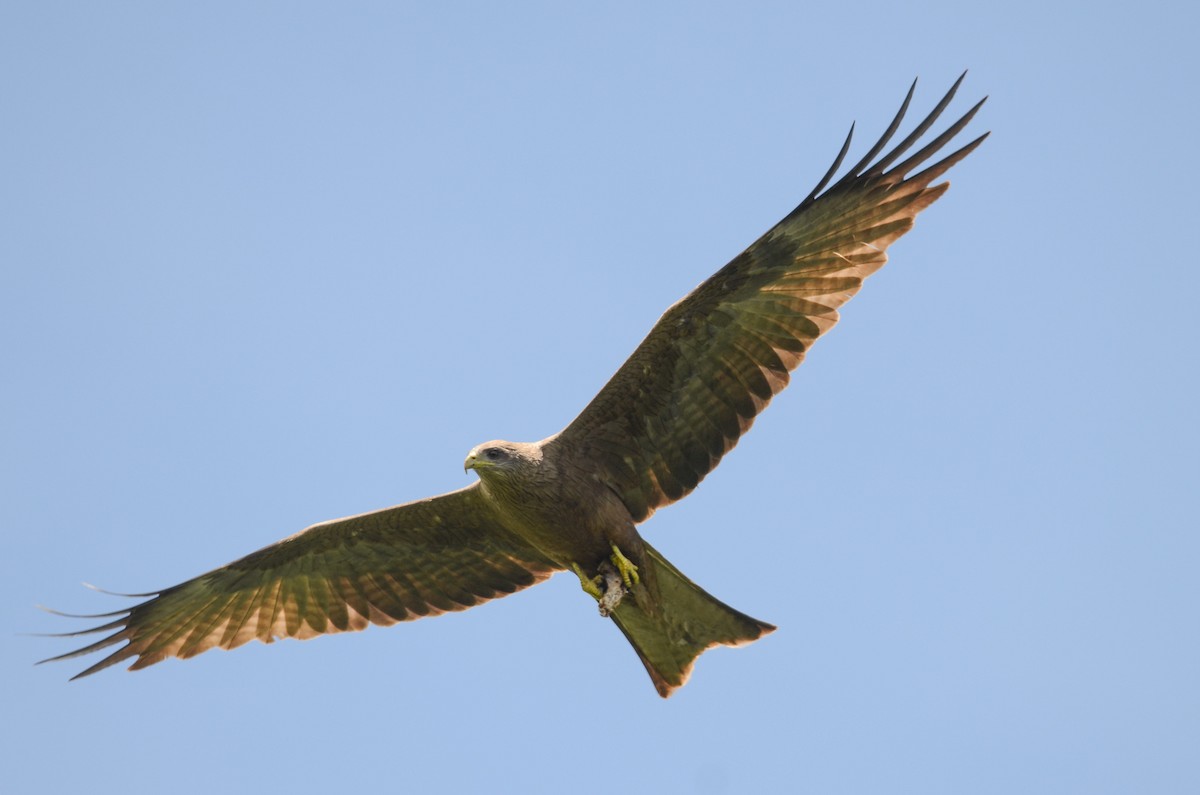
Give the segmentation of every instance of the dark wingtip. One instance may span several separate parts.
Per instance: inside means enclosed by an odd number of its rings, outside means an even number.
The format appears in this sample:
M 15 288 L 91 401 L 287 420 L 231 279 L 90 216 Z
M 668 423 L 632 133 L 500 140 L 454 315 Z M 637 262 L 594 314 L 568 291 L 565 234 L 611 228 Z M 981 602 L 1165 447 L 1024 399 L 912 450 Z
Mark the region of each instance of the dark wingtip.
M 933 125 L 953 99 L 968 74 L 968 70 L 964 70 L 931 111 L 903 141 L 876 162 L 872 162 L 886 146 L 898 130 L 908 110 L 920 78 L 914 78 L 897 113 L 880 138 L 861 160 L 852 167 L 829 190 L 833 191 L 861 177 L 876 177 L 883 174 L 915 144 L 918 139 Z M 986 95 L 932 145 L 925 147 L 902 164 L 906 169 L 919 164 L 965 126 L 987 99 Z M 850 136 L 848 136 L 832 167 L 793 213 L 803 209 L 816 200 L 833 178 L 843 162 L 850 144 Z M 897 167 L 891 170 L 902 174 L 905 168 Z
M 78 614 L 68 613 L 44 606 L 40 605 L 35 605 L 36 608 L 53 615 L 70 618 L 87 619 L 97 619 L 123 615 L 130 612 L 126 609 L 97 614 Z
M 822 178 L 806 198 L 801 202 L 801 206 L 806 205 L 815 199 L 818 194 L 823 190 L 839 169 L 850 147 L 856 124 L 852 122 L 845 140 L 838 154 L 833 163 Z
M 896 174 L 903 178 L 913 169 L 919 166 L 939 151 L 968 125 L 986 100 L 985 98 L 974 105 L 962 116 L 943 132 L 926 145 L 903 161 L 891 167 L 886 173 L 890 175 Z
M 124 657 L 118 657 L 119 652 L 111 656 L 69 678 L 71 682 L 84 678 L 119 662 Z
M 874 145 L 835 185 L 835 189 L 859 176 L 864 170 L 870 166 L 872 160 L 883 150 L 902 124 L 915 94 L 918 79 L 915 77 L 899 109 L 886 129 Z
M 162 592 L 132 593 L 115 592 L 107 590 L 86 582 L 82 582 L 83 586 L 97 592 L 109 595 L 131 598 L 145 598 L 157 596 Z
M 51 614 L 68 618 L 89 619 L 115 619 L 106 623 L 77 631 L 58 633 L 28 633 L 37 637 L 51 637 L 68 638 L 116 630 L 113 634 L 73 651 L 36 661 L 35 665 L 65 660 L 89 654 L 119 643 L 128 639 L 127 625 L 132 607 L 110 612 L 95 614 L 77 614 L 64 612 L 42 605 L 34 605 L 39 609 Z M 94 665 L 71 678 L 72 681 L 99 671 L 133 655 L 129 653 L 127 644 Z M 153 592 L 138 594 L 130 594 L 108 591 L 91 584 L 84 582 L 85 587 L 104 594 L 130 598 L 150 598 L 159 596 L 162 592 Z

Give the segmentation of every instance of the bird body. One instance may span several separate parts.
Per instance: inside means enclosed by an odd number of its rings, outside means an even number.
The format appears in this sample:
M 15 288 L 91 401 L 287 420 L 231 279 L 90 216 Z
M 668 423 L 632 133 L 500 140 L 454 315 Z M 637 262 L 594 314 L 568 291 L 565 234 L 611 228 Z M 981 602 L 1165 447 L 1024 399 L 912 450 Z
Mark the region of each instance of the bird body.
M 606 482 L 603 473 L 553 438 L 535 444 L 492 441 L 471 450 L 464 467 L 478 471 L 480 497 L 494 508 L 499 521 L 562 569 L 574 569 L 586 584 L 595 578 L 604 615 L 611 615 L 639 655 L 660 694 L 666 696 L 685 682 L 696 657 L 714 645 L 742 645 L 776 629 L 772 626 L 749 617 L 721 603 L 683 575 L 643 540 L 627 507 Z M 615 553 L 630 563 L 637 576 L 624 581 L 612 560 Z
M 575 563 L 594 566 L 610 554 L 612 544 L 631 544 L 637 536 L 630 515 L 618 497 L 608 489 L 583 465 L 573 462 L 559 466 L 562 449 L 548 440 L 538 443 L 511 443 L 497 440 L 480 445 L 468 455 L 464 468 L 475 470 L 480 478 L 479 487 L 485 500 L 494 507 L 503 523 L 562 568 L 568 569 Z
M 471 450 L 464 467 L 479 474 L 479 482 L 447 494 L 317 525 L 229 564 L 157 593 L 126 610 L 93 617 L 112 619 L 74 635 L 111 632 L 96 643 L 52 659 L 63 659 L 126 643 L 78 676 L 133 658 L 132 670 L 172 657 L 188 658 L 211 648 L 234 648 L 253 639 L 306 638 L 459 610 L 527 587 L 568 569 L 632 643 L 662 697 L 686 682 L 696 657 L 714 645 L 741 645 L 775 629 L 728 607 L 690 581 L 642 538 L 636 527 L 658 509 L 688 495 L 751 426 L 756 415 L 783 389 L 815 340 L 838 322 L 838 310 L 886 260 L 886 248 L 912 227 L 914 216 L 939 198 L 949 185 L 931 183 L 980 145 L 986 134 L 926 166 L 972 119 L 981 102 L 914 154 L 904 156 L 943 112 L 962 80 L 962 76 L 930 114 L 887 154 L 879 156 L 899 127 L 914 93 L 912 88 L 888 130 L 864 157 L 829 187 L 849 148 L 850 137 L 818 186 L 777 225 L 665 313 L 636 350 L 585 409 L 563 431 L 538 443 L 488 442 Z

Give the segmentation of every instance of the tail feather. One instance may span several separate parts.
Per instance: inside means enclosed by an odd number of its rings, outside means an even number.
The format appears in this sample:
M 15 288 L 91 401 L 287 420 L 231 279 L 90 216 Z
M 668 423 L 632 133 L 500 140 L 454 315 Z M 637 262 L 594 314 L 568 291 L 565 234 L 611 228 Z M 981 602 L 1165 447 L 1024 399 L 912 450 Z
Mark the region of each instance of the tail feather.
M 612 618 L 639 655 L 660 695 L 665 698 L 687 682 L 696 658 L 706 650 L 718 645 L 739 646 L 752 642 L 775 630 L 774 626 L 754 619 L 733 609 L 711 596 L 684 575 L 647 543 L 640 563 L 651 568 L 650 572 L 643 571 L 642 581 L 651 585 L 656 594 L 639 593 L 636 585 L 633 597 L 624 599 L 612 613 Z

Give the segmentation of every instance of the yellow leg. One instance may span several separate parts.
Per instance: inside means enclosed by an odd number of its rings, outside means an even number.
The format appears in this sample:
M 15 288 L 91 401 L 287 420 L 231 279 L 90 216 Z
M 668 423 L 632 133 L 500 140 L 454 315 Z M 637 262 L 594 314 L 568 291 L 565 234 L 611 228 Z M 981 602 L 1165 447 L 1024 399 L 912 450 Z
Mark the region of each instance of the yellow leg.
M 630 588 L 641 581 L 638 572 L 638 567 L 627 558 L 623 554 L 616 544 L 611 545 L 613 552 L 610 559 L 620 574 L 626 588 Z
M 572 563 L 572 569 L 579 579 L 582 589 L 598 601 L 602 599 L 604 595 L 604 591 L 601 586 L 603 585 L 604 581 L 602 576 L 588 577 L 578 563 Z

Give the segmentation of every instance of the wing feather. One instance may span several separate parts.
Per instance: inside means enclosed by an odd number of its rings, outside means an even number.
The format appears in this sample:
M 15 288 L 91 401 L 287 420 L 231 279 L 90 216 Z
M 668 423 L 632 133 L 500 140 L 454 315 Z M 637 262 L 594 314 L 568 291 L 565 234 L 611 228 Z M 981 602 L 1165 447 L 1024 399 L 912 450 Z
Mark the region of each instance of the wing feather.
M 960 134 L 982 105 L 982 100 L 912 155 L 909 151 L 939 119 L 965 77 L 965 72 L 925 118 L 890 151 L 880 156 L 900 128 L 915 91 L 915 81 L 890 125 L 866 155 L 828 188 L 848 154 L 853 127 L 830 169 L 801 203 L 754 244 L 666 312 L 638 348 L 587 407 L 563 432 L 549 441 L 582 466 L 590 467 L 621 497 L 637 522 L 690 492 L 751 426 L 755 417 L 789 381 L 789 373 L 802 362 L 813 342 L 838 322 L 838 309 L 858 292 L 864 280 L 885 264 L 887 247 L 912 228 L 915 216 L 943 194 L 948 184 L 930 184 L 981 144 L 986 134 L 917 172 Z
M 85 676 L 132 658 L 131 670 L 143 668 L 170 657 L 189 658 L 212 648 L 233 649 L 253 639 L 271 643 L 277 637 L 307 638 L 466 609 L 481 602 L 511 593 L 547 578 L 558 568 L 520 539 L 499 527 L 475 486 L 438 497 L 318 525 L 218 569 L 162 591 L 125 611 L 114 612 L 115 620 L 65 636 L 105 632 L 113 633 L 80 649 L 44 661 L 68 659 L 122 643 L 126 644 L 75 677 Z

